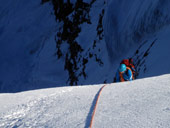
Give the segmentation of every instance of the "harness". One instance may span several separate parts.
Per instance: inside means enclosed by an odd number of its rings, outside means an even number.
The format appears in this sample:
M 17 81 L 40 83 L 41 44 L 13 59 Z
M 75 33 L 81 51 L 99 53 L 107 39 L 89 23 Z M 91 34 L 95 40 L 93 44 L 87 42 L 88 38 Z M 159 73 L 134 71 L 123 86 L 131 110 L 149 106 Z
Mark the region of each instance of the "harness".
M 122 82 L 126 81 L 125 80 L 123 77 L 123 73 L 119 72 L 120 80 Z M 132 68 L 127 67 L 126 68 L 132 72 L 132 79 L 133 81 L 134 79 L 133 73 L 131 69 Z

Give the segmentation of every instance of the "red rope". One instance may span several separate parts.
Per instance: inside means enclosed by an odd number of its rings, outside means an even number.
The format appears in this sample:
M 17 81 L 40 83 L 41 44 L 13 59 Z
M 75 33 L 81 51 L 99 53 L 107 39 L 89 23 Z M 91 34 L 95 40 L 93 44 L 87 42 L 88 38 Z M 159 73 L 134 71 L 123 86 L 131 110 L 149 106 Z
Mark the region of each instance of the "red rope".
M 90 124 L 90 128 L 92 128 L 94 117 L 96 110 L 99 98 L 103 89 L 106 85 L 103 85 L 105 86 L 101 86 L 103 87 L 101 88 L 98 96 L 96 102 L 93 112 Z

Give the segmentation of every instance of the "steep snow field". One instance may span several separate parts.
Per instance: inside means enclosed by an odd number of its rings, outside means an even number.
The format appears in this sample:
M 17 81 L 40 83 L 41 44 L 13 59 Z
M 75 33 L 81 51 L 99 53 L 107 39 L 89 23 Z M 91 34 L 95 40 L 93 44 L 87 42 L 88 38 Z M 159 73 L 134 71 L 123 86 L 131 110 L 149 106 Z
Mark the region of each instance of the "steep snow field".
M 0 82 L 0 92 L 16 92 L 53 87 L 59 86 L 80 85 L 98 84 L 107 83 L 112 83 L 116 71 L 121 60 L 128 57 L 133 57 L 137 70 L 139 73 L 138 78 L 145 78 L 170 73 L 170 62 L 169 55 L 170 39 L 169 35 L 170 31 L 170 8 L 169 10 L 170 0 L 135 0 L 137 1 L 129 0 L 108 0 L 84 0 L 84 5 L 80 0 L 77 5 L 77 9 L 65 16 L 66 20 L 56 16 L 54 12 L 60 12 L 55 10 L 52 1 L 42 4 L 42 0 L 30 0 L 29 2 L 26 0 L 21 1 L 17 0 L 1 0 L 0 3 Z M 61 59 L 57 58 L 56 52 L 59 48 L 62 52 Z M 70 0 L 74 8 L 77 1 L 75 0 Z M 70 10 L 66 8 L 61 14 Z M 79 12 L 83 11 L 82 15 L 78 15 Z M 57 8 L 62 10 L 63 6 Z M 59 22 L 59 18 L 63 19 Z M 93 4 L 89 5 L 90 1 Z M 80 46 L 82 50 L 78 49 Z M 71 40 L 73 36 L 75 38 Z M 77 34 L 76 32 L 80 30 Z M 69 44 L 74 44 L 73 46 Z
M 0 127 L 21 127 L 19 128 L 28 127 L 34 127 L 43 128 L 47 127 L 66 128 L 89 128 L 92 112 L 96 101 L 96 97 L 98 94 L 98 92 L 103 85 L 92 85 L 94 86 L 72 87 L 64 87 L 47 89 L 32 91 L 10 94 L 0 94 Z M 130 82 L 119 83 L 111 84 L 107 84 L 103 90 L 100 97 L 94 119 L 93 127 L 98 128 L 114 128 L 112 127 L 121 128 L 169 128 L 170 126 L 170 84 L 170 75 L 168 74 L 157 77 L 154 77 L 137 80 Z
M 29 83 L 30 82 L 36 83 L 37 79 L 38 79 L 36 74 L 32 74 L 34 69 L 41 68 L 38 64 L 39 62 L 39 53 L 46 43 L 53 44 L 50 38 L 54 38 L 55 28 L 56 24 L 54 15 L 50 14 L 54 10 L 51 6 L 47 4 L 45 5 L 41 5 L 41 0 L 32 1 L 22 0 L 24 1 L 12 0 L 7 1 L 5 0 L 1 0 L 0 3 L 0 61 L 0 93 L 5 91 L 10 92 L 15 92 L 15 90 L 26 90 L 36 88 L 36 84 L 30 86 Z M 49 55 L 53 49 L 47 49 L 50 51 L 46 52 L 46 56 L 44 56 L 44 60 L 46 60 Z M 44 62 L 40 63 L 45 63 L 48 67 L 52 66 Z M 51 60 L 49 56 L 47 60 Z M 55 42 L 54 44 L 54 50 L 55 48 Z M 45 79 L 43 82 L 45 83 Z
M 17 0 L 12 0 L 8 1 L 2 0 L 0 2 L 0 65 L 0 92 L 15 92 L 28 90 L 37 89 L 60 86 L 64 86 L 69 85 L 69 76 L 68 71 L 65 70 L 65 66 L 66 54 L 60 59 L 55 55 L 57 51 L 56 46 L 56 41 L 58 38 L 56 36 L 59 30 L 62 29 L 63 21 L 59 22 L 56 21 L 53 7 L 52 2 L 41 4 L 42 0 L 30 1 L 24 0 L 21 2 Z M 98 39 L 96 30 L 98 23 L 99 15 L 104 7 L 104 1 L 100 0 L 93 5 L 90 12 L 91 20 L 92 24 L 90 26 L 86 23 L 80 25 L 81 33 L 79 33 L 79 37 L 75 39 L 80 44 L 84 51 L 81 55 L 80 59 L 85 58 L 85 59 L 89 56 L 88 49 L 93 46 L 93 40 Z M 83 77 L 79 78 L 79 84 L 90 84 L 98 82 L 102 84 L 105 78 L 99 81 L 102 77 L 103 73 L 103 69 L 109 71 L 109 68 L 107 60 L 107 52 L 104 41 L 102 44 L 93 51 L 93 58 L 89 60 L 88 69 L 84 69 L 88 79 L 86 81 Z M 68 48 L 67 42 L 62 44 L 61 48 L 64 54 L 68 53 L 70 55 Z M 103 60 L 104 64 L 105 63 L 104 67 L 101 71 L 98 63 L 94 60 L 101 59 L 102 56 Z M 82 70 L 83 68 L 81 67 L 82 63 L 77 63 L 79 69 Z M 103 52 L 99 54 L 98 53 L 99 48 L 103 48 Z M 81 71 L 74 71 L 78 75 Z M 72 4 L 77 0 L 71 0 Z M 89 0 L 85 2 L 92 1 Z M 98 45 L 100 43 L 97 41 Z

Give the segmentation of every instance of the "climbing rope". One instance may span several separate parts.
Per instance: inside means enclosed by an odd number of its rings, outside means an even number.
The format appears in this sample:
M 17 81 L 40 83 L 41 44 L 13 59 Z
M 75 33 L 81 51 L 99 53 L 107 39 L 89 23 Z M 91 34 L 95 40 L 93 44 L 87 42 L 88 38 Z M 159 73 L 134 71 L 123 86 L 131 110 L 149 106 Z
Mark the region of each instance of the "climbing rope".
M 99 99 L 100 96 L 103 89 L 106 85 L 102 86 L 100 90 L 96 101 L 95 106 L 93 110 L 93 112 L 90 124 L 90 128 L 92 128 L 94 118 L 97 106 Z

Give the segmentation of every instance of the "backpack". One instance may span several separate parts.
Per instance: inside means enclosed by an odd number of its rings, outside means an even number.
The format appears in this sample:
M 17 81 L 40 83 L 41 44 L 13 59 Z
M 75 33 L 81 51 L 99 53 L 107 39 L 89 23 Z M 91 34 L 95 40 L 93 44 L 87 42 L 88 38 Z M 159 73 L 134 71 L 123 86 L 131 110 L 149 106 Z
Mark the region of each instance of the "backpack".
M 123 59 L 120 64 L 124 64 L 128 67 L 131 68 L 133 74 L 135 74 L 135 67 L 133 63 L 133 59 L 131 58 L 127 59 Z

